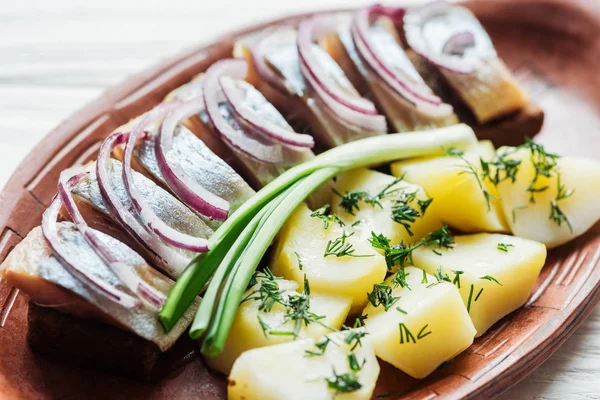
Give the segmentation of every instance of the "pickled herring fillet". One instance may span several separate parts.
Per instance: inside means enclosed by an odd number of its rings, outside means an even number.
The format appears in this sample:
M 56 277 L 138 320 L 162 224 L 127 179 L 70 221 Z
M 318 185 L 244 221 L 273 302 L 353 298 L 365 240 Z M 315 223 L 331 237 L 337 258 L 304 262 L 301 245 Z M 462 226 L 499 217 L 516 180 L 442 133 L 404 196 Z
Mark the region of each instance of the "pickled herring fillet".
M 416 53 L 433 65 L 462 99 L 480 124 L 490 121 L 522 109 L 528 104 L 528 98 L 506 65 L 498 56 L 489 36 L 472 12 L 463 7 L 443 2 L 437 2 L 419 7 L 409 8 L 404 18 L 404 30 L 408 44 Z
M 230 214 L 233 212 L 256 192 L 226 163 L 217 156 L 185 126 L 179 125 L 175 130 L 173 137 L 173 148 L 167 155 L 170 162 L 177 163 L 187 174 L 200 185 L 212 193 L 228 201 L 230 205 Z M 137 160 L 152 176 L 156 180 L 166 187 L 166 183 L 159 167 L 156 157 L 154 139 L 149 139 L 137 146 L 135 153 Z M 200 215 L 209 227 L 215 229 L 222 223 Z
M 219 137 L 204 110 L 182 122 L 191 132 L 202 140 L 210 150 L 241 174 L 251 185 L 254 189 L 258 189 L 267 184 L 286 170 L 296 165 L 314 158 L 314 153 L 309 148 L 290 147 L 276 143 L 256 132 L 237 118 L 233 109 L 224 98 L 219 104 L 221 114 L 228 124 L 237 130 L 242 130 L 247 135 L 258 141 L 271 145 L 274 150 L 282 153 L 283 163 L 271 163 L 256 159 L 230 145 Z M 171 92 L 164 100 L 187 100 L 202 94 L 201 83 L 203 79 L 203 74 L 193 80 Z M 249 107 L 268 114 L 263 117 L 273 120 L 283 119 L 278 112 L 258 91 L 254 91 L 254 95 L 245 95 L 245 101 L 252 102 Z M 173 145 L 177 147 L 175 135 Z
M 169 349 L 186 329 L 190 322 L 199 303 L 197 298 L 171 331 L 166 333 L 157 318 L 158 310 L 151 307 L 143 307 L 130 309 L 123 307 L 95 291 L 70 274 L 54 256 L 43 235 L 40 227 L 36 227 L 28 235 L 9 255 L 0 267 L 0 276 L 27 294 L 33 302 L 81 317 L 100 320 L 132 332 L 141 337 L 156 344 L 163 352 Z M 78 261 L 79 267 L 101 279 L 120 290 L 131 293 L 101 259 L 71 222 L 62 222 L 57 224 L 59 242 L 64 251 L 73 254 L 72 258 Z M 100 239 L 113 251 L 115 256 L 147 283 L 166 296 L 174 282 L 145 263 L 143 258 L 121 242 L 100 232 L 96 232 Z
M 301 71 L 296 42 L 297 34 L 294 28 L 288 26 L 270 30 L 264 39 L 268 45 L 263 47 L 268 48 L 264 55 L 264 59 L 270 68 L 285 81 L 285 85 L 288 89 L 286 94 L 271 89 L 267 91 L 268 84 L 261 80 L 257 85 L 263 94 L 290 119 L 299 122 L 310 129 L 320 147 L 332 147 L 366 137 L 381 135 L 386 131 L 372 131 L 350 123 L 342 119 L 329 109 L 325 102 L 318 97 L 313 89 L 306 81 Z M 314 46 L 313 50 L 320 63 L 334 75 L 337 81 L 346 92 L 357 92 L 341 69 L 331 57 L 318 46 Z M 250 45 L 242 40 L 237 44 L 238 54 L 250 58 L 251 50 Z M 239 49 L 247 47 L 245 53 Z
M 144 255 L 152 261 L 155 266 L 159 268 L 170 277 L 176 278 L 187 265 L 195 253 L 173 247 L 163 242 L 153 233 L 145 230 L 144 225 L 134 211 L 133 206 L 125 188 L 122 178 L 122 164 L 116 160 L 111 160 L 110 171 L 110 180 L 112 188 L 124 205 L 130 209 L 138 222 L 141 229 L 135 230 L 126 226 L 122 226 L 138 243 L 137 249 L 140 243 L 146 248 Z M 213 231 L 201 218 L 169 193 L 141 174 L 134 171 L 133 175 L 136 186 L 157 215 L 171 227 L 186 234 L 209 239 Z M 95 166 L 93 163 L 90 167 L 90 174 L 81 180 L 73 190 L 73 194 L 78 204 L 115 221 L 119 221 L 112 209 L 102 195 L 95 173 Z M 160 242 L 156 247 L 150 247 L 148 241 Z

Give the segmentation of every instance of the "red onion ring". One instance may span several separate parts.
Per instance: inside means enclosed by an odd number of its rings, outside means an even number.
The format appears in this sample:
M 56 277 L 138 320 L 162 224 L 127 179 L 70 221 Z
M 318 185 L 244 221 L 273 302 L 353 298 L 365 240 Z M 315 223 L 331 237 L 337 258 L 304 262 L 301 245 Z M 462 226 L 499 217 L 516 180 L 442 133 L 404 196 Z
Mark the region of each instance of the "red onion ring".
M 58 235 L 56 223 L 63 203 L 58 193 L 54 197 L 50 205 L 43 214 L 42 221 L 42 232 L 46 240 L 50 246 L 54 254 L 68 272 L 94 290 L 102 295 L 128 309 L 138 308 L 143 305 L 140 300 L 110 285 L 103 280 L 97 278 L 83 270 L 77 267 L 77 260 L 71 260 L 63 251 Z
M 271 35 L 267 34 L 254 45 L 250 48 L 250 52 L 253 65 L 254 66 L 259 77 L 266 82 L 279 91 L 285 94 L 293 94 L 293 92 L 286 86 L 285 79 L 274 71 L 267 63 L 265 60 L 265 49 L 268 44 L 267 38 Z
M 497 54 L 489 37 L 475 16 L 466 8 L 440 1 L 417 7 L 413 7 L 407 10 L 403 19 L 403 25 L 406 39 L 408 44 L 413 50 L 432 64 L 442 69 L 459 74 L 473 74 L 477 67 L 476 58 L 464 58 L 459 55 L 454 54 L 448 49 L 458 43 L 467 43 L 476 48 L 479 58 L 497 57 Z M 437 46 L 435 51 L 429 44 L 423 34 L 423 29 L 426 23 L 435 18 L 445 18 L 444 28 L 453 32 L 446 40 L 443 46 Z
M 201 95 L 184 103 L 180 106 L 170 112 L 163 121 L 155 141 L 155 151 L 157 162 L 161 172 L 170 188 L 191 208 L 201 214 L 216 220 L 223 221 L 228 217 L 230 207 L 229 202 L 214 194 L 203 187 L 194 180 L 180 167 L 178 163 L 172 163 L 167 159 L 167 154 L 172 148 L 172 140 L 175 129 L 180 121 L 204 110 L 204 100 Z
M 369 38 L 369 32 L 370 18 L 371 14 L 379 14 L 388 15 L 391 11 L 380 5 L 376 5 L 356 11 L 351 28 L 351 34 L 358 52 L 375 72 L 382 79 L 396 92 L 411 103 L 419 110 L 425 114 L 435 117 L 441 117 L 452 114 L 453 108 L 447 104 L 443 103 L 441 99 L 433 94 L 427 86 L 416 86 L 408 82 L 381 59 L 374 50 Z
M 306 148 L 310 148 L 314 147 L 314 140 L 311 135 L 295 133 L 293 129 L 275 108 L 265 99 L 263 95 L 250 84 L 241 80 L 235 80 L 229 77 L 225 76 L 220 78 L 220 86 L 226 98 L 238 116 L 246 123 L 266 137 L 274 140 L 283 145 Z M 244 93 L 251 91 L 264 104 L 262 105 L 263 111 L 270 111 L 273 117 L 269 118 L 262 116 L 247 105 Z M 273 121 L 272 118 L 277 118 L 277 121 Z
M 165 242 L 175 247 L 194 252 L 207 252 L 209 248 L 207 239 L 195 237 L 181 232 L 174 229 L 168 225 L 156 214 L 138 191 L 133 180 L 133 176 L 131 164 L 134 149 L 138 139 L 144 132 L 145 127 L 153 120 L 157 118 L 164 119 L 167 113 L 175 109 L 182 103 L 174 102 L 162 103 L 144 115 L 134 129 L 129 135 L 125 148 L 123 159 L 123 168 L 122 173 L 125 187 L 131 199 L 135 209 L 147 228 L 155 233 Z
M 129 136 L 129 132 L 118 132 L 107 137 L 102 144 L 100 148 L 96 165 L 96 175 L 102 196 L 108 203 L 123 227 L 155 254 L 162 259 L 168 269 L 167 272 L 171 277 L 176 277 L 178 271 L 182 271 L 186 267 L 190 260 L 182 255 L 177 253 L 174 249 L 166 244 L 155 234 L 145 228 L 122 202 L 112 188 L 110 180 L 109 168 L 112 150 L 117 146 L 126 142 Z
M 323 69 L 321 64 L 313 52 L 315 41 L 328 34 L 335 33 L 337 28 L 336 15 L 321 14 L 303 19 L 298 28 L 297 46 L 300 61 L 304 66 L 305 76 L 314 88 L 319 87 L 320 91 L 324 91 L 327 96 L 320 96 L 330 98 L 335 102 L 362 114 L 375 115 L 379 114 L 373 102 L 358 95 L 353 95 L 343 90 L 339 86 Z
M 62 170 L 58 184 L 58 193 L 68 213 L 79 231 L 84 237 L 90 246 L 103 261 L 117 276 L 123 284 L 140 298 L 157 308 L 161 308 L 166 299 L 166 296 L 151 286 L 137 275 L 128 267 L 117 259 L 111 251 L 99 238 L 95 231 L 90 229 L 83 217 L 79 211 L 73 198 L 71 192 L 75 185 L 85 176 L 90 172 L 82 172 L 81 168 Z
M 219 99 L 223 97 L 219 81 L 222 76 L 227 76 L 240 80 L 244 79 L 247 73 L 247 65 L 245 61 L 240 59 L 223 59 L 213 64 L 206 72 L 203 84 L 204 98 L 206 110 L 208 116 L 217 133 L 234 148 L 260 161 L 277 164 L 285 161 L 283 156 L 281 147 L 277 145 L 267 145 L 247 135 L 243 130 L 235 128 L 222 116 L 219 104 Z
M 468 47 L 475 46 L 475 36 L 470 32 L 458 32 L 448 39 L 442 48 L 442 53 L 450 55 L 460 55 L 464 54 L 464 50 Z

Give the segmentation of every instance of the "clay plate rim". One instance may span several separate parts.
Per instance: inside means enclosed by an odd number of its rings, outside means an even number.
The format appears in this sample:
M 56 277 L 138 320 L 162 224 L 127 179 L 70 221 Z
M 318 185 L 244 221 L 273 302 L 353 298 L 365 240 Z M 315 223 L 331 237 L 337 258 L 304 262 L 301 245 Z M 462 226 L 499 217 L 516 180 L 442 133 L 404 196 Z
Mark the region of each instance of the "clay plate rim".
M 499 323 L 453 363 L 440 369 L 431 377 L 414 386 L 414 391 L 402 393 L 402 398 L 434 398 L 441 395 L 450 398 L 490 397 L 497 395 L 520 381 L 555 352 L 589 314 L 600 298 L 600 270 L 597 266 L 600 255 L 600 240 L 594 230 L 589 234 L 552 252 L 526 307 L 512 314 Z M 189 80 L 216 60 L 227 56 L 236 37 L 264 26 L 302 17 L 305 13 L 263 23 L 223 36 L 211 44 L 199 46 L 126 80 L 76 112 L 47 135 L 19 165 L 0 195 L 0 261 L 40 220 L 41 214 L 55 191 L 55 184 L 60 171 L 71 164 L 84 162 L 93 157 L 102 138 L 115 128 L 161 101 L 166 93 Z M 512 23 L 524 24 L 534 28 L 568 36 L 581 43 L 592 42 L 588 46 L 593 50 L 600 32 L 600 5 L 589 1 L 532 0 L 525 2 L 514 0 L 481 1 L 468 2 L 469 7 L 486 20 L 495 21 L 510 18 Z M 6 322 L 12 307 L 20 296 L 0 280 L 0 326 Z M 385 366 L 386 378 L 378 392 L 388 389 L 396 393 L 396 384 L 404 378 L 392 379 Z M 0 391 L 12 392 L 0 371 Z M 558 13 L 566 22 L 558 26 L 548 23 Z M 0 335 L 7 336 L 6 329 L 0 329 Z

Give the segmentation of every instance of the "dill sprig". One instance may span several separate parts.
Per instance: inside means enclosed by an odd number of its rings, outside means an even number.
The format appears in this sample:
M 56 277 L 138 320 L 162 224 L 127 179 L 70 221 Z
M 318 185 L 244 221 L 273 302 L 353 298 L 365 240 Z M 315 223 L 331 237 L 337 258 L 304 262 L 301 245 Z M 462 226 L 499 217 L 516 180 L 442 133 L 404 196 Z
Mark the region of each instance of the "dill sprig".
M 304 280 L 304 288 L 302 293 L 293 294 L 288 297 L 286 304 L 287 308 L 284 318 L 284 322 L 291 321 L 295 322 L 294 323 L 293 335 L 296 339 L 303 322 L 306 327 L 311 323 L 316 322 L 327 328 L 332 329 L 319 321 L 325 318 L 325 316 L 317 315 L 310 311 L 310 296 L 309 298 L 310 290 L 309 283 L 305 275 Z
M 512 244 L 506 243 L 498 243 L 497 245 L 497 249 L 504 252 L 508 252 L 509 247 L 516 247 Z
M 384 235 L 372 232 L 369 241 L 372 247 L 383 251 L 388 269 L 389 270 L 396 266 L 404 267 L 413 264 L 412 257 L 412 252 L 416 249 L 422 246 L 437 246 L 437 248 L 453 248 L 454 244 L 454 239 L 447 226 L 445 225 L 437 231 L 431 232 L 418 242 L 412 245 L 406 245 L 403 241 L 397 245 L 391 246 L 391 240 Z M 441 254 L 434 249 L 433 251 L 440 256 Z
M 424 331 L 427 329 L 428 325 L 427 323 L 419 332 L 417 336 L 417 340 L 419 340 L 427 336 L 433 332 L 431 330 L 426 332 Z
M 466 307 L 468 312 L 470 312 L 472 300 L 473 296 L 474 286 L 475 285 L 471 284 L 467 303 L 467 307 Z
M 333 390 L 336 394 L 343 393 L 350 393 L 361 389 L 362 387 L 355 372 L 350 372 L 342 374 L 337 374 L 334 368 L 333 370 L 334 377 L 329 378 L 325 378 L 329 389 Z
M 353 352 L 349 352 L 348 354 L 347 352 L 347 357 L 350 369 L 352 372 L 356 373 L 360 371 L 366 362 L 366 358 L 365 361 L 364 359 L 362 364 L 359 363 L 355 353 Z
M 575 189 L 566 189 L 565 185 L 561 184 L 561 175 L 557 173 L 557 186 L 558 190 L 555 199 L 550 202 L 551 206 L 550 214 L 549 219 L 556 223 L 560 227 L 562 223 L 566 223 L 572 234 L 573 230 L 571 223 L 568 218 L 559 206 L 558 202 L 569 197 L 573 195 Z
M 352 244 L 345 241 L 350 237 L 353 236 L 355 232 L 348 234 L 344 229 L 341 236 L 335 239 L 330 239 L 327 244 L 324 253 L 324 257 L 331 256 L 342 257 L 346 256 L 355 257 L 370 257 L 374 254 L 366 254 L 360 255 L 354 254 L 355 250 L 356 250 Z
M 269 269 L 267 266 L 263 272 L 258 272 L 254 274 L 254 281 L 256 282 L 254 286 L 258 285 L 258 287 L 244 298 L 243 297 L 242 302 L 253 300 L 260 301 L 259 310 L 262 311 L 269 312 L 276 303 L 284 304 L 285 300 L 282 295 L 283 295 L 284 291 L 280 289 L 276 278 Z
M 417 343 L 413 335 L 406 325 L 403 323 L 399 323 L 400 339 L 400 344 L 409 343 L 410 343 L 411 340 L 413 343 Z
M 330 208 L 329 203 L 312 212 L 310 216 L 321 219 L 323 221 L 324 229 L 328 229 L 330 223 L 334 222 L 339 224 L 340 228 L 341 227 L 345 226 L 345 223 L 339 218 L 337 214 L 330 212 Z
M 530 138 L 526 138 L 525 143 L 516 149 L 522 149 L 524 148 L 529 150 L 531 155 L 530 159 L 534 168 L 535 172 L 534 176 L 526 189 L 526 191 L 530 193 L 530 203 L 535 203 L 534 194 L 546 191 L 549 187 L 548 185 L 539 187 L 537 187 L 538 181 L 540 177 L 550 178 L 553 174 L 557 173 L 557 160 L 560 156 L 559 155 L 547 152 L 542 145 L 534 142 Z
M 428 284 L 428 280 L 426 271 L 424 270 L 422 270 L 422 279 L 421 284 Z
M 316 343 L 315 346 L 317 350 L 305 350 L 305 357 L 320 356 L 324 354 L 326 350 L 328 345 L 332 342 L 330 338 L 328 336 L 324 336 L 321 340 Z
M 383 306 L 385 311 L 386 311 L 396 303 L 400 298 L 392 296 L 392 288 L 383 282 L 378 284 L 374 284 L 372 292 L 367 293 L 367 298 L 370 303 L 375 307 Z
M 461 286 L 460 280 L 460 276 L 465 273 L 462 271 L 456 270 L 458 271 L 452 271 L 455 275 L 455 276 L 452 282 L 459 290 Z
M 355 210 L 360 212 L 360 207 L 359 203 L 362 201 L 372 206 L 379 206 L 380 208 L 384 208 L 379 201 L 375 196 L 371 196 L 368 192 L 364 191 L 355 190 L 349 191 L 342 195 L 340 192 L 335 189 L 332 189 L 335 194 L 341 198 L 340 202 L 338 205 L 344 209 L 344 211 L 352 215 L 354 215 Z
M 470 174 L 474 176 L 479 187 L 482 192 L 487 204 L 488 212 L 491 208 L 491 200 L 492 198 L 496 199 L 497 197 L 493 195 L 486 189 L 483 181 L 479 173 L 476 169 L 464 156 L 465 155 L 461 155 L 457 156 L 466 164 L 459 166 L 462 170 L 458 175 L 466 174 Z
M 391 211 L 391 217 L 393 221 L 402 225 L 410 236 L 414 235 L 410 228 L 417 218 L 421 217 L 422 215 L 419 211 L 411 206 L 410 203 L 415 202 L 417 191 L 412 192 L 403 192 L 401 196 L 397 199 L 393 200 L 393 205 Z
M 395 288 L 399 287 L 404 288 L 411 290 L 408 284 L 407 279 L 407 278 L 410 274 L 405 271 L 405 267 L 401 266 L 396 272 L 391 280 L 391 282 Z
M 501 286 L 503 286 L 497 279 L 492 276 L 488 275 L 486 275 L 479 278 L 483 280 L 488 280 L 497 284 Z
M 362 347 L 361 339 L 368 334 L 364 329 L 352 329 L 345 332 L 344 337 L 344 342 L 351 346 L 351 351 L 353 351 L 356 347 L 360 345 Z
M 491 161 L 485 161 L 480 157 L 480 161 L 482 172 L 482 180 L 488 179 L 492 184 L 497 185 L 502 182 L 510 179 L 513 184 L 516 180 L 516 175 L 521 164 L 521 160 L 518 160 L 507 158 L 512 152 L 506 152 L 501 154 L 497 154 Z
M 301 257 L 298 252 L 294 251 L 294 255 L 295 254 L 297 259 L 298 265 L 299 270 L 302 271 L 303 269 L 303 265 Z

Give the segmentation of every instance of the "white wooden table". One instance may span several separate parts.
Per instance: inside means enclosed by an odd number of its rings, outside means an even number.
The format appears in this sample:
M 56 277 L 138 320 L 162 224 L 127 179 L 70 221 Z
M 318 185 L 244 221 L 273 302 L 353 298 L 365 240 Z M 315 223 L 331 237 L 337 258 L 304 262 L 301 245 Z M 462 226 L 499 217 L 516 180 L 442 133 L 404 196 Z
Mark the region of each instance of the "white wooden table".
M 90 100 L 100 95 L 106 88 L 123 80 L 130 75 L 199 42 L 209 41 L 225 31 L 278 16 L 321 8 L 349 7 L 366 3 L 360 0 L 206 0 L 85 0 L 0 0 L 0 188 L 4 185 L 15 167 L 37 142 L 56 125 Z M 524 381 L 504 395 L 502 399 L 600 399 L 600 307 L 559 350 L 555 355 Z

